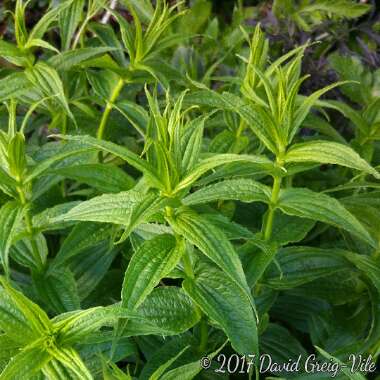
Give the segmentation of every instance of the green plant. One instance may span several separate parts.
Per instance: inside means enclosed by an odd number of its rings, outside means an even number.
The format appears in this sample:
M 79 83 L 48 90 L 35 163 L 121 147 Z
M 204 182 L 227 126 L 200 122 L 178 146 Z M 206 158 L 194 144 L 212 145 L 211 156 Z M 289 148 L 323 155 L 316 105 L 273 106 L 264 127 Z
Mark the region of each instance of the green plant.
M 303 30 L 308 31 L 328 18 L 345 19 L 357 18 L 367 13 L 371 7 L 370 5 L 350 0 L 341 0 L 333 2 L 322 0 L 307 0 L 303 1 L 285 0 L 276 0 L 273 4 L 273 11 L 278 18 L 282 18 L 294 23 Z
M 193 30 L 191 24 L 203 11 L 212 14 L 208 1 L 196 1 L 188 11 L 182 3 L 125 0 L 121 2 L 70 0 L 52 6 L 33 28 L 26 27 L 27 3 L 18 0 L 14 10 L 14 41 L 0 40 L 0 56 L 10 64 L 0 72 L 0 191 L 0 252 L 3 274 L 0 290 L 0 379 L 204 379 L 218 376 L 219 354 L 257 355 L 249 365 L 244 361 L 243 376 L 261 378 L 258 354 L 267 353 L 279 364 L 315 353 L 320 360 L 348 363 L 350 354 L 372 355 L 375 361 L 380 353 L 380 295 L 379 164 L 376 73 L 370 73 L 358 63 L 350 73 L 344 57 L 330 57 L 342 80 L 305 96 L 301 88 L 308 79 L 301 68 L 307 43 L 271 60 L 269 43 L 258 24 L 251 33 L 242 23 L 243 3 L 237 4 L 231 26 L 219 27 L 217 19 L 201 19 Z M 335 130 L 337 110 L 355 125 L 354 136 Z M 342 100 L 320 99 L 334 88 L 363 107 L 357 110 Z M 329 378 L 330 374 L 309 374 L 302 370 L 292 375 L 297 379 Z M 353 374 L 344 369 L 336 378 L 364 379 L 365 371 Z M 203 371 L 199 361 L 205 354 L 214 362 L 210 369 Z M 209 43 L 220 36 L 224 42 L 220 48 Z M 239 35 L 232 47 L 223 52 L 223 46 Z M 288 378 L 286 371 L 271 374 Z

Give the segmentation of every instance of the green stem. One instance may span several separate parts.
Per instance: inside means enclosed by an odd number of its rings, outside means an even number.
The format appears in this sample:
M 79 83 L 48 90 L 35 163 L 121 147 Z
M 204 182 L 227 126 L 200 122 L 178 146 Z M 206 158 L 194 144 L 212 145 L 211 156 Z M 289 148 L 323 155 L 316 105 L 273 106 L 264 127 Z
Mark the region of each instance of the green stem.
M 108 119 L 110 113 L 113 107 L 113 103 L 115 102 L 119 95 L 125 83 L 123 79 L 119 79 L 118 83 L 117 84 L 113 90 L 109 100 L 108 100 L 104 111 L 99 125 L 97 133 L 97 137 L 100 141 L 103 137 L 105 129 Z
M 186 274 L 189 278 L 194 279 L 194 274 L 190 258 L 190 256 L 187 251 L 186 251 L 182 257 L 184 268 L 184 270 Z
M 237 138 L 240 137 L 243 132 L 245 128 L 245 124 L 243 120 L 240 120 L 239 126 L 237 132 L 236 131 L 236 136 Z
M 202 318 L 200 322 L 200 340 L 199 351 L 200 353 L 204 353 L 205 352 L 207 348 L 208 338 L 208 327 L 207 322 L 205 318 Z
M 274 179 L 271 197 L 269 207 L 266 218 L 263 228 L 264 234 L 264 239 L 268 241 L 269 240 L 271 239 L 272 232 L 273 228 L 273 224 L 275 209 L 278 199 L 281 186 L 282 178 L 280 177 L 274 177 Z
M 77 46 L 84 31 L 87 26 L 87 25 L 91 18 L 92 17 L 88 14 L 85 19 L 81 25 L 81 26 L 77 32 L 74 39 L 72 46 L 72 50 L 74 50 Z
M 34 231 L 33 224 L 28 208 L 28 204 L 26 196 L 24 190 L 22 186 L 18 186 L 17 189 L 19 196 L 21 204 L 25 207 L 25 223 L 27 232 L 30 238 L 31 245 L 33 257 L 34 257 L 35 261 L 42 270 L 43 267 L 43 263 L 40 256 L 38 247 L 34 238 Z

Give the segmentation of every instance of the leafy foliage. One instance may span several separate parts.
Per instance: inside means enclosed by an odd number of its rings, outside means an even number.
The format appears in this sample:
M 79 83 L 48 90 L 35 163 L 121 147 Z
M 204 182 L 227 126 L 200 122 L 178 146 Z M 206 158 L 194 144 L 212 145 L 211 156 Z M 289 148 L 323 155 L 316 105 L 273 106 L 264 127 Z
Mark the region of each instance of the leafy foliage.
M 316 46 L 305 39 L 284 51 L 262 31 L 269 25 L 246 22 L 251 9 L 238 0 L 229 20 L 215 14 L 210 0 L 196 0 L 188 6 L 183 2 L 162 0 L 152 1 L 65 0 L 48 2 L 13 1 L 11 11 L 0 22 L 8 25 L 0 42 L 0 260 L 0 379 L 208 379 L 220 376 L 214 370 L 219 353 L 232 357 L 266 354 L 281 363 L 309 355 L 341 365 L 348 362 L 350 353 L 359 353 L 376 361 L 380 354 L 380 166 L 379 71 L 372 70 L 357 58 L 334 51 L 326 60 L 338 79 L 311 89 L 307 62 Z M 349 1 L 273 1 L 271 11 L 279 25 L 310 34 L 326 23 L 346 23 L 370 13 L 371 5 Z M 311 374 L 303 370 L 292 374 L 294 380 L 328 378 L 327 374 Z M 343 370 L 336 378 L 370 378 L 370 373 Z M 257 359 L 247 369 L 247 378 L 263 378 Z M 200 359 L 206 355 L 215 362 L 206 372 L 200 365 Z M 41 7 L 45 14 L 35 21 L 28 18 Z M 272 375 L 288 379 L 289 373 L 272 371 Z

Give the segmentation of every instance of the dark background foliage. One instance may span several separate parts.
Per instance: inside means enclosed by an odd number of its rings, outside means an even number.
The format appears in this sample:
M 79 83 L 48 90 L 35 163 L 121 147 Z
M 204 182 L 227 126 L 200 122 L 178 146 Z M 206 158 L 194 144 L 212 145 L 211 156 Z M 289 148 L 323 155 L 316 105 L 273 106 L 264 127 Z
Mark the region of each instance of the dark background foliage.
M 157 328 L 158 333 L 124 337 L 114 360 L 118 367 L 101 366 L 93 357 L 102 343 L 96 342 L 93 352 L 81 341 L 103 333 L 105 352 L 111 345 L 108 323 L 84 337 L 77 333 L 73 346 L 94 373 L 112 373 L 111 379 L 116 378 L 119 369 L 139 376 L 163 364 L 188 344 L 192 348 L 171 367 L 188 363 L 222 345 L 227 335 L 231 342 L 223 350 L 227 355 L 252 346 L 252 333 L 244 344 L 240 321 L 247 309 L 247 325 L 258 330 L 260 349 L 286 361 L 289 355 L 316 351 L 317 344 L 340 359 L 355 349 L 379 353 L 380 330 L 379 183 L 376 176 L 380 161 L 380 5 L 374 1 L 280 0 L 271 1 L 215 0 L 189 0 L 189 13 L 172 23 L 164 35 L 182 37 L 162 50 L 159 42 L 133 67 L 134 45 L 118 50 L 123 22 L 129 27 L 137 20 L 127 1 L 118 1 L 115 8 L 120 20 L 110 14 L 100 6 L 81 33 L 79 20 L 64 49 L 60 20 L 54 20 L 40 41 L 28 48 L 28 57 L 18 53 L 12 14 L 16 1 L 4 0 L 0 2 L 0 36 L 5 42 L 0 60 L 0 80 L 6 83 L 10 76 L 15 84 L 14 98 L 0 88 L 4 101 L 0 108 L 0 144 L 1 174 L 8 182 L 0 193 L 1 217 L 8 218 L 7 207 L 28 210 L 20 218 L 23 231 L 10 255 L 9 275 L 14 285 L 52 318 L 82 308 L 111 307 L 122 298 L 123 303 L 134 290 L 125 273 L 130 271 L 137 282 L 144 268 L 132 265 L 137 254 L 148 255 L 150 263 L 156 256 L 155 250 L 140 248 L 157 237 L 171 247 L 186 241 L 186 263 L 183 258 L 148 291 L 155 295 L 170 286 L 181 298 L 185 288 L 191 295 L 184 321 L 170 320 L 173 336 L 164 339 L 156 322 L 166 321 L 151 315 L 149 327 L 131 324 L 132 329 Z M 299 102 L 288 109 L 291 121 L 307 97 L 336 81 L 350 81 L 323 93 L 305 113 L 293 136 L 263 139 L 255 120 L 267 120 L 263 128 L 288 128 L 287 109 L 271 126 L 271 119 L 260 119 L 265 105 L 272 113 L 270 95 L 252 79 L 256 65 L 263 73 L 273 61 L 308 42 L 304 54 L 295 55 L 275 73 L 267 75 L 282 111 L 281 90 L 289 96 L 291 86 L 303 74 L 310 75 L 294 97 Z M 220 154 L 264 156 L 287 174 L 243 164 L 205 172 L 177 192 L 177 187 L 203 158 Z M 235 180 L 235 175 L 264 190 L 256 200 L 245 203 L 247 195 L 218 199 L 188 206 L 185 201 L 220 180 Z M 225 265 L 223 273 L 212 261 L 219 248 L 222 256 L 237 251 L 260 317 L 257 325 L 245 293 L 228 276 L 232 266 Z M 149 206 L 162 197 L 163 202 L 145 219 L 138 219 L 123 240 L 129 222 L 117 224 L 107 215 L 96 219 L 105 199 L 111 204 L 119 195 L 121 200 L 109 213 L 128 212 L 130 195 L 132 207 Z M 204 270 L 203 281 L 213 291 L 223 290 L 230 298 L 219 297 L 221 313 L 201 312 L 197 304 L 205 305 L 186 286 Z M 51 7 L 59 6 L 61 1 L 33 0 L 26 6 L 25 21 L 28 33 Z M 277 144 L 287 152 L 318 143 L 327 150 L 319 161 L 313 157 L 287 162 Z M 175 111 L 170 108 L 163 118 L 153 111 L 178 101 L 182 93 L 185 98 L 176 111 L 197 105 L 175 119 L 176 135 L 159 129 Z M 252 48 L 268 38 L 269 52 L 247 64 Z M 263 257 L 266 265 L 257 279 L 255 269 L 261 265 L 254 260 L 264 252 L 277 254 L 278 261 Z M 112 47 L 75 63 L 75 53 Z M 82 206 L 92 210 L 82 220 L 70 212 Z M 4 281 L 0 296 L 15 297 Z M 200 225 L 206 244 L 201 244 L 194 233 Z M 40 173 L 27 183 L 29 172 L 44 165 Z M 223 301 L 234 305 L 240 294 L 243 303 L 231 311 Z M 154 358 L 154 352 L 167 349 L 165 360 Z M 28 256 L 43 251 L 38 265 Z M 281 89 L 279 73 L 291 77 Z M 201 379 L 211 379 L 214 373 L 203 371 Z M 334 219 L 335 207 L 346 216 Z M 154 230 L 133 229 L 145 223 Z M 234 103 L 223 102 L 224 90 Z M 316 201 L 313 211 L 301 207 Z M 103 152 L 94 152 L 94 147 L 104 143 Z M 85 18 L 86 5 L 80 12 L 80 22 Z M 54 333 L 45 344 L 56 343 Z M 293 73 L 286 64 L 296 61 Z M 379 372 L 367 376 L 379 380 Z M 194 219 L 198 224 L 186 230 Z M 163 233 L 167 227 L 175 236 Z M 240 113 L 250 105 L 250 113 Z M 239 312 L 229 320 L 229 312 Z M 149 22 L 143 21 L 144 34 Z M 27 123 L 22 122 L 29 109 Z M 207 283 L 215 275 L 218 281 Z M 76 239 L 86 243 L 79 247 Z

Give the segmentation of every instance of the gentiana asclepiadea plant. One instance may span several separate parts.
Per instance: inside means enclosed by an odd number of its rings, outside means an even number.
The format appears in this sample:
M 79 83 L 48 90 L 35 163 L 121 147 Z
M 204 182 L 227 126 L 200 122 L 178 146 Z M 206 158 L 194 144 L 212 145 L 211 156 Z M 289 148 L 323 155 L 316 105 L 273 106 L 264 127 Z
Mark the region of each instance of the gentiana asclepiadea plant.
M 192 33 L 191 22 L 203 12 L 212 12 L 207 0 L 186 9 L 183 3 L 124 1 L 115 7 L 111 2 L 71 0 L 52 6 L 35 27 L 26 27 L 27 3 L 16 1 L 13 41 L 0 41 L 0 55 L 14 66 L 1 73 L 2 124 L 0 131 L 0 251 L 3 274 L 0 291 L 0 379 L 53 379 L 188 379 L 213 377 L 215 367 L 203 371 L 199 360 L 206 355 L 217 364 L 219 354 L 240 357 L 268 353 L 278 362 L 315 353 L 320 360 L 347 361 L 351 352 L 378 357 L 380 348 L 380 302 L 378 168 L 376 93 L 372 92 L 359 110 L 337 101 L 320 98 L 333 89 L 351 97 L 364 82 L 358 75 L 341 74 L 340 80 L 305 97 L 301 88 L 308 79 L 300 67 L 309 45 L 300 46 L 279 57 L 271 57 L 270 44 L 259 27 L 237 26 L 242 4 L 235 10 L 232 26 L 224 28 L 201 20 Z M 329 110 L 338 110 L 356 126 L 355 139 L 338 134 Z M 239 35 L 231 49 L 211 48 L 209 43 L 216 30 L 229 42 Z M 205 59 L 178 63 L 178 53 L 192 50 Z M 261 378 L 257 359 L 245 371 L 250 378 Z M 312 379 L 311 375 L 301 372 L 293 378 Z

